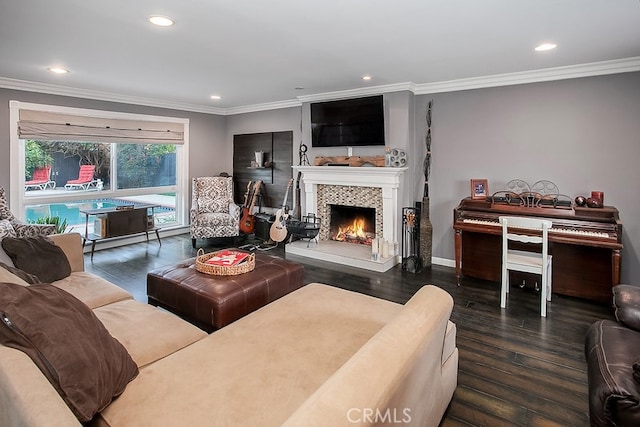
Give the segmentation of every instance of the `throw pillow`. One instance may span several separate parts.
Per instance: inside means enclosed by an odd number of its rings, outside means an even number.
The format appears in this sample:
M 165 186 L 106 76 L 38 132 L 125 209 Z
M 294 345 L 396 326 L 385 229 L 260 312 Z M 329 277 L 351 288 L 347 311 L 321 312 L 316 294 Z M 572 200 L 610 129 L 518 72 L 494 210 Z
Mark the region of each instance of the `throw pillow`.
M 4 239 L 6 237 L 16 237 L 16 233 L 15 230 L 10 221 L 3 219 L 4 220 L 0 220 L 0 240 Z
M 31 358 L 81 422 L 87 422 L 106 407 L 114 398 L 122 393 L 127 385 L 138 373 L 137 366 L 121 343 L 111 336 L 104 326 L 88 307 L 70 294 L 54 286 L 36 285 L 25 287 L 9 283 L 0 283 L 0 344 L 22 351 Z
M 15 267 L 38 277 L 41 282 L 46 283 L 50 283 L 68 277 L 71 273 L 71 268 L 68 260 L 63 250 L 52 242 L 49 238 L 42 236 L 37 237 L 15 238 L 6 238 L 2 240 L 1 244 L 3 248 L 12 260 Z
M 6 264 L 0 261 L 0 267 L 4 269 L 17 276 L 29 284 L 33 284 L 42 283 L 38 278 L 38 277 L 32 274 L 26 272 L 17 268 Z

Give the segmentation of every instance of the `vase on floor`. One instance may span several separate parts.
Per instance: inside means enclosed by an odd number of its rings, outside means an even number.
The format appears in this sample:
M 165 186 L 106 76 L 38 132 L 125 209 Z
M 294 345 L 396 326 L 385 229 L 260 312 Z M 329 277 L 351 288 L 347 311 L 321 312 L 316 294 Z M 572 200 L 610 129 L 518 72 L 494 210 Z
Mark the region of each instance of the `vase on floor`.
M 429 197 L 423 197 L 421 204 L 420 231 L 420 256 L 422 260 L 422 267 L 430 267 L 432 264 L 431 257 L 432 259 L 432 237 L 433 229 L 429 214 Z

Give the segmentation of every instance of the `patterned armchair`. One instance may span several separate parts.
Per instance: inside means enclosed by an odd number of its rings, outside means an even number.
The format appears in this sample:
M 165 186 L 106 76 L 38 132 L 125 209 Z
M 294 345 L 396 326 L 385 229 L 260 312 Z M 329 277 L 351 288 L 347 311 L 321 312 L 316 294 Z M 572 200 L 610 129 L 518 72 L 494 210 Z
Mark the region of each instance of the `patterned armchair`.
M 0 226 L 3 235 L 11 235 L 15 232 L 16 237 L 23 237 L 44 236 L 54 234 L 56 230 L 55 225 L 43 224 L 27 224 L 20 221 L 11 213 L 6 196 L 5 189 L 0 185 Z
M 234 237 L 239 235 L 239 223 L 241 208 L 233 202 L 233 181 L 231 177 L 206 177 L 192 178 L 192 204 L 190 212 L 192 246 L 196 248 L 196 239 L 227 237 Z

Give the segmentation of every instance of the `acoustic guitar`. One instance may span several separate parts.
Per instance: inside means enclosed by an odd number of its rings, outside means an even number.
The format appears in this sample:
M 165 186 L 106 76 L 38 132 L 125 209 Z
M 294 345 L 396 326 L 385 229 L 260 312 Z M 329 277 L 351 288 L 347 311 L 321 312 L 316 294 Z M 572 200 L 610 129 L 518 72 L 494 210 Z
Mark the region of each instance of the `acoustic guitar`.
M 253 186 L 252 192 L 251 201 L 250 205 L 245 209 L 243 209 L 243 215 L 240 221 L 239 226 L 240 231 L 247 234 L 252 234 L 255 229 L 255 218 L 253 214 L 253 209 L 254 209 L 256 200 L 259 194 L 260 188 L 262 184 L 262 180 L 257 180 Z M 250 181 L 248 188 L 251 184 Z M 247 201 L 249 198 L 247 196 Z
M 288 232 L 286 226 L 286 222 L 288 217 L 288 213 L 286 211 L 286 206 L 287 198 L 288 194 L 293 182 L 293 179 L 290 179 L 288 183 L 283 202 L 281 209 L 277 210 L 275 217 L 275 220 L 270 229 L 270 237 L 273 241 L 278 242 L 283 241 L 286 237 Z

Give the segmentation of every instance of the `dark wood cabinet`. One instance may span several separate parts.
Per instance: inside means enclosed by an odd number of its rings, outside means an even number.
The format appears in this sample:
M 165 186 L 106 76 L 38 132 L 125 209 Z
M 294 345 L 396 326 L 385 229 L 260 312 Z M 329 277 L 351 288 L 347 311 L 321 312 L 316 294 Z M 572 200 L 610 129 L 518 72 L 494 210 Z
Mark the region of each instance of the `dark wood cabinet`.
M 138 233 L 145 232 L 147 231 L 148 214 L 146 208 L 142 209 L 135 209 L 115 211 L 106 213 L 107 219 L 107 233 L 106 238 L 115 237 Z

